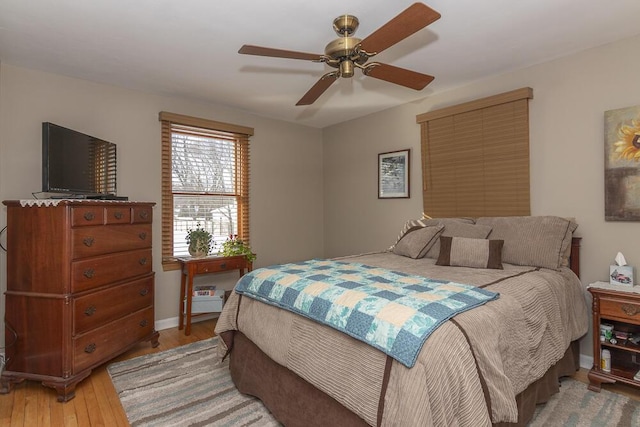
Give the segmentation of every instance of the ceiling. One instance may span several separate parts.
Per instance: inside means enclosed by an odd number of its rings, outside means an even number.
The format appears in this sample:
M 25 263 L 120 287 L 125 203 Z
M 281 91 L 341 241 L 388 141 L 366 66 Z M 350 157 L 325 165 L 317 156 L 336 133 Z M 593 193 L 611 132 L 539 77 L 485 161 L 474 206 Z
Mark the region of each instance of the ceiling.
M 410 5 L 410 0 L 325 0 L 316 2 L 295 0 L 189 0 L 185 1 L 169 0 L 0 0 L 0 62 L 128 88 L 231 107 L 263 116 L 321 128 L 419 99 L 493 75 L 503 73 L 639 34 L 640 0 L 483 0 L 432 0 L 425 3 L 443 15 L 441 19 L 376 56 L 374 60 L 435 76 L 435 81 L 420 92 L 362 75 L 358 70 L 352 79 L 339 79 L 311 107 L 294 105 L 322 75 L 332 69 L 324 64 L 305 61 L 244 55 L 236 53 L 243 44 L 248 44 L 321 54 L 326 44 L 336 38 L 331 25 L 336 16 L 347 13 L 357 16 L 361 23 L 355 37 L 364 38 Z

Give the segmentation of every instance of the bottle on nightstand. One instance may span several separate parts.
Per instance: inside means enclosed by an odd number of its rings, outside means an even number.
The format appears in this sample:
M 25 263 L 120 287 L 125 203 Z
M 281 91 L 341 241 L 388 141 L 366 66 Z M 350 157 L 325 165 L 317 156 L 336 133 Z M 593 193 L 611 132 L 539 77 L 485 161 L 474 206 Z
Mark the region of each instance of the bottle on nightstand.
M 604 348 L 601 352 L 601 369 L 605 372 L 611 372 L 611 354 L 609 350 Z

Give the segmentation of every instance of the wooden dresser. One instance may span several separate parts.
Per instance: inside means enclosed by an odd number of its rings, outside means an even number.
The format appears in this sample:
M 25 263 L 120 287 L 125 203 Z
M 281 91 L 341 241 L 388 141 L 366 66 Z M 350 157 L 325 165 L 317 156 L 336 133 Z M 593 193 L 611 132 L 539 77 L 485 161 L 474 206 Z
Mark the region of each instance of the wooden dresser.
M 0 393 L 10 393 L 13 384 L 28 379 L 56 389 L 58 401 L 66 402 L 74 397 L 77 383 L 88 376 L 95 367 L 115 357 L 142 341 L 150 341 L 155 348 L 158 344 L 158 333 L 154 328 L 154 273 L 152 269 L 152 231 L 153 203 L 110 201 L 31 200 L 25 201 L 3 201 L 7 208 L 7 283 L 5 325 L 6 367 L 0 378 Z

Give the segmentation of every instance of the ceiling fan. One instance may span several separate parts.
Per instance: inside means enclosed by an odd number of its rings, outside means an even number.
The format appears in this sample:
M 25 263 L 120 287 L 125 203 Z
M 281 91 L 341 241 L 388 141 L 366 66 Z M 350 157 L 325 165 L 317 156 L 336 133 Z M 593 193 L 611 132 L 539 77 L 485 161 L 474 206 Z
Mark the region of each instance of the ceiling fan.
M 417 90 L 423 90 L 435 77 L 406 69 L 376 62 L 366 62 L 372 57 L 425 27 L 441 17 L 439 13 L 422 3 L 415 3 L 363 40 L 352 36 L 360 23 L 354 15 L 342 15 L 334 20 L 333 29 L 339 37 L 326 45 L 324 54 L 316 54 L 248 45 L 242 46 L 238 53 L 243 54 L 305 60 L 324 63 L 336 69 L 322 76 L 310 90 L 298 101 L 296 105 L 311 105 L 340 77 L 349 78 L 353 76 L 356 68 L 361 69 L 364 75 Z

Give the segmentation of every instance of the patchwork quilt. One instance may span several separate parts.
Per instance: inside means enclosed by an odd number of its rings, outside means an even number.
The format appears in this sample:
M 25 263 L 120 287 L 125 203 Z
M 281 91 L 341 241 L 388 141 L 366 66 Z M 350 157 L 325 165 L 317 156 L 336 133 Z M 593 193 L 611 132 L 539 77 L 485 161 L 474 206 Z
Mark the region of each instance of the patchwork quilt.
M 407 367 L 412 367 L 426 339 L 440 325 L 458 314 L 498 298 L 500 294 L 469 285 L 443 280 L 437 280 L 362 264 L 328 260 L 310 260 L 305 262 L 278 265 L 255 270 L 241 277 L 235 289 L 238 293 L 299 314 L 341 331 L 382 351 Z

